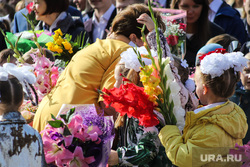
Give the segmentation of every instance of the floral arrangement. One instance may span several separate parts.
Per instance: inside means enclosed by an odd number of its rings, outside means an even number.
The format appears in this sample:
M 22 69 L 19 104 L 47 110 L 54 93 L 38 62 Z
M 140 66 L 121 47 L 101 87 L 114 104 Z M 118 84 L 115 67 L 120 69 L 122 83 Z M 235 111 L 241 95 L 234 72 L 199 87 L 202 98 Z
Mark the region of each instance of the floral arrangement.
M 37 78 L 37 82 L 34 85 L 38 95 L 39 101 L 40 102 L 43 98 L 43 97 L 49 93 L 56 84 L 59 77 L 59 74 L 58 67 L 54 66 L 54 62 L 51 62 L 47 57 L 46 59 L 45 55 L 40 53 L 40 50 L 37 50 L 33 53 L 29 55 L 33 58 L 34 65 L 33 63 L 32 65 L 34 68 L 34 72 Z
M 154 10 L 158 11 L 161 13 L 162 19 L 166 26 L 166 31 L 164 32 L 164 36 L 165 36 L 170 48 L 172 54 L 182 59 L 184 59 L 184 58 L 186 51 L 186 12 L 181 10 L 155 8 Z
M 176 55 L 176 56 L 184 58 L 185 53 L 186 52 L 182 53 L 181 49 L 185 49 L 185 46 L 182 46 L 185 44 L 186 36 L 186 24 L 181 22 L 177 22 L 176 20 L 168 21 L 164 19 L 162 20 L 165 22 L 167 29 L 164 33 L 165 36 L 170 48 L 172 54 Z M 161 14 L 164 16 L 163 18 L 167 16 L 167 14 Z M 181 48 L 182 47 L 184 48 Z
M 111 103 L 111 106 L 115 108 L 117 112 L 119 112 L 122 116 L 126 114 L 131 118 L 133 115 L 133 117 L 138 119 L 139 121 L 139 125 L 141 125 L 147 127 L 151 127 L 156 125 L 160 123 L 159 122 L 156 115 L 155 115 L 153 111 L 155 106 L 153 102 L 149 100 L 149 95 L 145 93 L 144 89 L 143 87 L 139 87 L 132 83 L 126 83 L 128 84 L 121 85 L 120 88 L 113 88 L 109 90 L 105 89 L 105 87 L 102 91 L 104 100 L 104 102 L 108 107 Z
M 170 58 L 162 59 L 162 52 L 159 41 L 159 32 L 157 23 L 152 13 L 151 12 L 151 16 L 155 24 L 157 47 L 157 54 L 155 57 L 155 53 L 152 53 L 147 44 L 145 44 L 146 51 L 140 52 L 145 49 L 135 48 L 133 54 L 130 49 L 122 53 L 121 57 L 127 57 L 121 60 L 121 62 L 124 62 L 126 68 L 134 69 L 136 71 L 140 71 L 140 80 L 144 87 L 139 87 L 131 83 L 122 84 L 119 88 L 113 88 L 109 90 L 105 89 L 101 91 L 106 106 L 112 106 L 122 115 L 126 114 L 130 117 L 134 117 L 138 119 L 140 125 L 147 127 L 154 126 L 160 123 L 163 125 L 167 124 L 171 125 L 177 125 L 181 131 L 184 128 L 185 122 L 184 118 L 185 114 L 185 110 L 181 106 L 180 96 L 179 95 L 180 87 L 176 81 L 171 70 L 170 63 Z M 158 112 L 164 117 L 163 121 L 157 117 L 156 112 Z M 144 34 L 145 25 L 142 30 L 143 41 L 147 41 Z M 148 8 L 152 11 L 150 4 Z M 124 81 L 128 81 L 126 78 Z
M 59 56 L 56 58 L 61 59 L 67 63 L 71 60 L 72 56 L 78 51 L 88 45 L 87 43 L 84 47 L 83 44 L 84 40 L 84 36 L 81 40 L 81 34 L 77 37 L 76 42 L 72 42 L 71 40 L 72 36 L 68 34 L 63 34 L 60 28 L 56 30 L 54 35 L 52 36 L 54 41 L 46 43 L 47 49 L 53 52 L 56 52 L 55 56 Z
M 56 118 L 52 115 L 53 120 L 49 121 L 48 120 L 48 124 L 42 132 L 43 136 L 42 138 L 43 142 L 46 162 L 51 166 L 55 165 L 61 167 L 65 166 L 72 167 L 93 167 L 104 166 L 106 165 L 111 147 L 111 143 L 114 136 L 113 131 L 113 122 L 112 120 L 97 114 L 94 105 L 88 105 L 86 106 L 78 106 L 69 110 L 67 113 L 59 115 L 59 118 Z
M 250 142 L 248 142 L 248 143 L 242 146 L 240 146 L 236 143 L 235 147 L 234 149 L 230 149 L 230 154 L 233 154 L 235 156 L 242 157 L 242 159 L 243 165 L 240 167 L 249 167 L 250 165 Z

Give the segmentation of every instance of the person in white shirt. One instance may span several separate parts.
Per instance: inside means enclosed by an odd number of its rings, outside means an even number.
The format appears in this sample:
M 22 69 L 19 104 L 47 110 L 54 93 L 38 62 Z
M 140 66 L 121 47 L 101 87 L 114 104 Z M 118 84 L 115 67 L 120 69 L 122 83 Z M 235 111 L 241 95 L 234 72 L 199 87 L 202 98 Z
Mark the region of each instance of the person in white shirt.
M 85 22 L 84 23 L 86 31 L 89 32 L 90 36 L 90 43 L 91 43 L 95 42 L 97 38 L 101 39 L 105 39 L 107 37 L 107 33 L 114 17 L 116 16 L 116 9 L 112 2 L 112 0 L 97 0 L 99 1 L 88 0 L 88 1 L 90 5 L 94 10 L 93 12 L 89 13 L 89 15 L 91 18 Z

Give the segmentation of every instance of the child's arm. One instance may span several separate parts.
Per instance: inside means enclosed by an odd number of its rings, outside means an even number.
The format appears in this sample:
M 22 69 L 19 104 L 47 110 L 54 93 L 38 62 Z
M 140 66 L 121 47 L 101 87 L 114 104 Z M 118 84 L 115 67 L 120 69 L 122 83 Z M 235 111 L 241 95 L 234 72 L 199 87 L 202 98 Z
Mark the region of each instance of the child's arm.
M 210 162 L 206 161 L 201 161 L 201 155 L 210 154 L 214 154 L 218 153 L 218 149 L 220 145 L 220 143 L 218 139 L 220 138 L 216 132 L 210 131 L 211 127 L 210 126 L 205 128 L 200 129 L 196 131 L 195 131 L 193 135 L 188 134 L 190 138 L 185 142 L 179 131 L 178 127 L 174 125 L 167 125 L 160 131 L 159 136 L 161 142 L 165 148 L 168 157 L 174 165 L 176 165 L 180 167 L 191 167 L 193 162 L 195 163 L 195 166 L 201 166 Z M 219 150 L 220 151 L 219 153 L 223 153 L 223 155 L 227 154 L 229 152 Z M 218 131 L 222 134 L 223 132 Z M 215 130 L 214 128 L 211 130 Z

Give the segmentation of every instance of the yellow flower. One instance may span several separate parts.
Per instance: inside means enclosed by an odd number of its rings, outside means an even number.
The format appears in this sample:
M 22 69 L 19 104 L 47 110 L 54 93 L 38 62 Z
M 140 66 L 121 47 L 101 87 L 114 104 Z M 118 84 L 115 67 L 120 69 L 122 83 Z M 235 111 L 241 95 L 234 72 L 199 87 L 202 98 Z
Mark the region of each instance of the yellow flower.
M 59 27 L 56 31 L 55 29 L 55 34 L 58 35 L 62 36 L 63 35 L 61 29 Z
M 54 48 L 55 44 L 53 42 L 49 42 L 45 44 L 47 46 L 48 50 L 53 51 L 54 53 Z
M 54 40 L 55 42 L 59 37 L 59 35 L 57 34 L 55 34 L 52 36 Z
M 57 45 L 56 44 L 54 48 L 56 52 L 61 53 L 63 52 L 63 49 L 59 46 Z
M 60 46 L 62 46 L 62 42 L 64 42 L 64 40 L 60 35 L 56 41 L 55 39 L 55 43 Z
M 72 48 L 70 43 L 66 40 L 63 42 L 62 43 L 63 45 L 66 50 L 70 50 Z
M 70 50 L 68 51 L 71 55 L 73 52 L 72 48 L 71 47 Z

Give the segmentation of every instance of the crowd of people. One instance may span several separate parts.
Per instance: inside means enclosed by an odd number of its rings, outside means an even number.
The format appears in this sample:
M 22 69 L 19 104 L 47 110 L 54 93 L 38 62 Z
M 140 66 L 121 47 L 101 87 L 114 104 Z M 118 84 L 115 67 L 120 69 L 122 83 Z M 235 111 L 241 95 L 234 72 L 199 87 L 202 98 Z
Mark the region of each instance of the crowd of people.
M 243 162 L 235 161 L 202 161 L 201 156 L 210 154 L 228 156 L 229 150 L 238 145 L 249 144 L 250 134 L 248 130 L 250 102 L 250 17 L 250 0 L 238 1 L 208 0 L 156 0 L 151 3 L 156 7 L 176 9 L 186 11 L 186 49 L 185 56 L 181 58 L 171 53 L 171 48 L 164 34 L 168 27 L 164 22 L 160 12 L 154 11 L 155 23 L 145 0 L 5 0 L 0 2 L 0 27 L 3 31 L 0 35 L 0 166 L 4 167 L 25 166 L 61 166 L 57 164 L 48 164 L 40 135 L 50 120 L 57 116 L 63 104 L 94 104 L 98 113 L 107 116 L 112 116 L 114 120 L 115 136 L 107 161 L 107 166 L 136 166 L 155 167 L 178 166 L 182 167 L 201 166 L 240 166 Z M 158 125 L 150 127 L 145 127 L 140 124 L 138 119 L 125 115 L 119 114 L 114 107 L 105 105 L 103 97 L 97 90 L 118 88 L 126 82 L 130 82 L 139 87 L 143 87 L 140 72 L 134 66 L 141 67 L 138 61 L 132 62 L 121 54 L 129 49 L 146 46 L 142 32 L 142 28 L 149 48 L 157 52 L 159 43 L 162 53 L 162 59 L 170 59 L 169 68 L 178 87 L 178 96 L 181 108 L 184 112 L 185 126 L 181 131 L 177 125 Z M 20 61 L 16 54 L 21 55 L 26 64 L 35 64 L 34 53 L 44 54 L 53 63 L 58 57 L 58 52 L 49 51 L 49 49 L 31 49 L 27 54 L 9 47 L 6 34 L 10 33 L 17 34 L 33 29 L 24 15 L 29 15 L 34 21 L 34 31 L 46 31 L 53 34 L 69 34 L 72 43 L 81 38 L 81 43 L 87 45 L 73 55 L 61 71 L 54 87 L 42 99 L 35 101 L 34 105 L 38 106 L 30 127 L 19 111 L 24 100 L 30 97 L 29 88 L 34 91 L 35 75 L 27 68 L 20 69 L 16 68 Z M 195 85 L 194 89 L 190 89 L 190 81 Z

